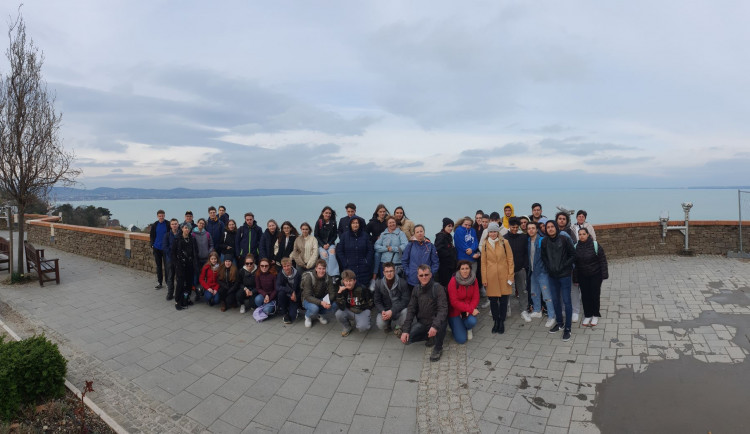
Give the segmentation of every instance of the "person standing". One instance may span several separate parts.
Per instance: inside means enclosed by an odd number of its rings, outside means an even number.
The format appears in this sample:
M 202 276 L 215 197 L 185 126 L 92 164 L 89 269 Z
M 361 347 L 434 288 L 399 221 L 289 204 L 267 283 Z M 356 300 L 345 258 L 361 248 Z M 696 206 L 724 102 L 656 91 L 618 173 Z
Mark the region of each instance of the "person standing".
M 575 267 L 573 271 L 573 280 L 579 282 L 584 313 L 583 326 L 597 326 L 600 316 L 600 298 L 602 281 L 608 278 L 608 266 L 604 249 L 595 241 L 586 228 L 582 227 L 578 232 L 579 241 L 575 246 Z
M 185 212 L 183 225 L 186 224 L 190 227 L 191 232 L 195 229 L 197 225 L 194 220 L 193 212 L 189 210 Z
M 253 212 L 247 212 L 244 216 L 245 221 L 241 228 L 238 230 L 236 246 L 238 250 L 239 256 L 243 258 L 250 254 L 254 256 L 256 263 L 259 258 L 259 251 L 260 240 L 263 233 L 262 229 L 256 223 Z
M 275 246 L 274 244 L 275 259 L 277 264 L 281 264 L 281 259 L 286 258 L 291 258 L 294 249 L 294 245 L 299 234 L 296 228 L 288 221 L 284 221 L 281 226 L 281 230 L 278 231 L 278 236 Z
M 218 242 L 218 251 L 223 256 L 230 255 L 234 264 L 241 262 L 241 258 L 238 257 L 236 245 L 237 239 L 237 233 L 236 222 L 232 219 L 230 219 Z
M 338 236 L 336 221 L 336 212 L 329 206 L 325 206 L 321 212 L 314 229 L 314 235 L 318 242 L 319 254 L 320 258 L 324 260 L 327 264 L 327 272 L 329 276 L 338 278 L 340 272 L 338 263 L 336 259 L 336 252 L 335 243 Z
M 579 210 L 576 214 L 576 223 L 573 229 L 577 236 L 580 229 L 585 228 L 588 232 L 592 240 L 596 241 L 596 236 L 594 228 L 587 220 L 587 212 L 584 210 Z
M 494 323 L 492 333 L 503 334 L 505 330 L 504 323 L 506 318 L 509 298 L 512 292 L 512 285 L 514 281 L 514 268 L 513 253 L 507 240 L 500 236 L 500 226 L 493 222 L 487 227 L 488 236 L 481 252 L 484 286 L 486 287 L 488 297 L 490 301 L 490 307 Z
M 346 215 L 339 220 L 338 227 L 338 234 L 339 240 L 343 233 L 349 229 L 349 223 L 352 219 L 356 217 L 356 204 L 349 202 L 351 203 L 347 203 L 345 207 Z
M 378 204 L 374 212 L 372 217 L 365 228 L 366 233 L 370 236 L 370 241 L 374 247 L 380 236 L 387 228 L 386 218 L 389 213 L 384 204 Z M 381 257 L 381 252 L 375 249 L 373 264 L 373 273 L 372 280 L 375 280 L 380 275 Z
M 269 259 L 272 267 L 276 268 L 277 264 L 275 257 L 274 247 L 278 239 L 279 230 L 278 225 L 274 219 L 270 219 L 267 223 L 267 228 L 261 237 L 259 248 L 259 257 Z
M 165 277 L 167 288 L 167 293 L 166 300 L 169 301 L 174 298 L 176 265 L 172 252 L 172 247 L 180 236 L 180 226 L 177 218 L 170 219 L 170 231 L 165 234 L 162 243 L 162 249 L 165 260 Z
M 229 219 L 229 215 L 226 211 L 226 207 L 222 205 L 221 204 L 218 208 L 218 216 L 219 220 L 221 220 L 225 227 L 227 227 L 229 223 L 230 217 Z
M 219 240 L 221 240 L 223 234 L 226 227 L 224 223 L 218 218 L 216 208 L 211 205 L 208 209 L 209 218 L 206 221 L 206 231 L 210 234 L 211 238 L 218 247 Z
M 402 206 L 397 206 L 394 211 L 394 216 L 397 222 L 397 225 L 406 236 L 408 241 L 412 241 L 414 237 L 415 233 L 415 226 L 413 222 L 406 217 L 404 209 Z
M 430 270 L 430 276 L 438 271 L 439 267 L 439 261 L 436 250 L 433 244 L 425 238 L 425 233 L 424 226 L 420 224 L 414 227 L 414 240 L 409 242 L 402 256 L 402 264 L 407 279 L 407 283 L 411 289 L 419 284 L 418 274 L 420 265 L 426 265 Z
M 398 270 L 402 265 L 402 254 L 408 244 L 408 240 L 406 236 L 397 226 L 396 218 L 389 215 L 386 219 L 386 230 L 380 234 L 379 238 L 376 242 L 374 247 L 376 254 L 379 254 L 380 265 L 378 263 L 378 269 L 383 264 L 388 262 L 393 263 Z
M 437 281 L 446 288 L 457 268 L 457 252 L 453 242 L 453 238 L 452 234 L 454 226 L 454 221 L 447 217 L 442 219 L 442 230 L 435 235 L 435 246 L 439 261 L 439 267 L 437 275 Z
M 540 224 L 535 222 L 529 222 L 527 226 L 528 237 L 529 235 L 528 244 L 530 277 L 528 286 L 530 289 L 533 308 L 530 318 L 542 318 L 542 309 L 541 300 L 543 299 L 545 303 L 548 317 L 545 327 L 550 328 L 556 323 L 554 306 L 549 285 L 549 277 L 547 271 L 541 258 L 541 244 L 543 237 L 538 228 Z
M 526 322 L 530 322 L 531 318 L 529 311 L 529 298 L 526 292 L 527 288 L 528 250 L 528 235 L 519 232 L 520 220 L 516 217 L 509 218 L 509 230 L 504 237 L 508 242 L 511 248 L 513 254 L 514 268 L 513 290 L 518 297 L 522 319 Z
M 302 273 L 313 269 L 318 258 L 318 241 L 312 234 L 312 227 L 306 222 L 301 223 L 301 230 L 302 234 L 295 239 L 293 251 L 290 256 L 290 257 L 296 264 L 298 271 Z
M 356 277 L 357 283 L 365 287 L 369 287 L 370 282 L 372 275 L 372 263 L 374 255 L 374 250 L 372 245 L 369 240 L 369 236 L 365 231 L 365 224 L 363 218 L 354 215 L 349 221 L 349 229 L 345 231 L 341 234 L 339 242 L 336 248 L 336 257 L 341 268 L 348 269 L 355 273 Z
M 196 286 L 196 302 L 200 300 L 200 296 L 204 294 L 204 288 L 199 288 L 198 278 L 201 272 L 203 264 L 204 264 L 208 261 L 209 255 L 214 249 L 213 240 L 210 235 L 205 229 L 206 220 L 202 218 L 198 220 L 197 227 L 193 229 L 192 235 L 195 240 L 198 247 L 198 253 L 197 266 L 194 279 L 194 286 Z
M 198 248 L 195 240 L 191 234 L 191 228 L 189 224 L 182 224 L 181 229 L 181 235 L 172 247 L 172 257 L 174 258 L 177 278 L 177 284 L 175 296 L 176 300 L 175 308 L 178 310 L 186 308 L 194 302 L 189 299 L 194 280 L 194 276 L 198 263 Z
M 539 203 L 534 203 L 531 208 L 532 214 L 530 218 L 532 222 L 542 223 L 540 219 L 546 219 L 546 216 L 542 215 L 542 205 Z
M 446 289 L 432 279 L 433 274 L 429 265 L 423 264 L 418 267 L 418 284 L 413 289 L 402 329 L 401 340 L 404 345 L 426 340 L 426 347 L 434 347 L 430 356 L 430 361 L 435 362 L 440 360 L 447 328 L 448 308 L 448 299 Z
M 547 236 L 542 240 L 541 249 L 541 256 L 549 276 L 549 284 L 551 289 L 557 323 L 549 332 L 554 333 L 563 328 L 563 341 L 569 341 L 571 334 L 572 306 L 571 301 L 571 279 L 575 255 L 575 249 L 569 237 L 560 235 L 556 221 L 546 221 L 546 228 Z M 564 318 L 561 304 L 561 297 L 564 304 L 565 314 Z
M 170 228 L 170 224 L 165 219 L 165 211 L 161 209 L 157 211 L 157 220 L 151 225 L 150 232 L 150 243 L 156 266 L 157 282 L 155 289 L 159 290 L 163 288 L 164 270 L 166 266 L 165 257 L 163 250 L 163 240 Z

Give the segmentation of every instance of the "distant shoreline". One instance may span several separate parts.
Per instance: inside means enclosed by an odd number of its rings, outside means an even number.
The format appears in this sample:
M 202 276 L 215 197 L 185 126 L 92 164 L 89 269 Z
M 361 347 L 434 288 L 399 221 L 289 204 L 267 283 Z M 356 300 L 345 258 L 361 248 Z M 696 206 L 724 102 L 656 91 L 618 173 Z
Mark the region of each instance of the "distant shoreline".
M 171 189 L 112 188 L 97 188 L 90 190 L 62 187 L 55 187 L 52 192 L 52 196 L 56 202 L 75 201 L 102 200 L 155 199 L 200 199 L 218 197 L 237 197 L 270 196 L 311 195 L 324 195 L 329 193 L 294 189 L 261 189 L 239 190 L 220 190 L 216 189 L 198 190 L 181 188 Z

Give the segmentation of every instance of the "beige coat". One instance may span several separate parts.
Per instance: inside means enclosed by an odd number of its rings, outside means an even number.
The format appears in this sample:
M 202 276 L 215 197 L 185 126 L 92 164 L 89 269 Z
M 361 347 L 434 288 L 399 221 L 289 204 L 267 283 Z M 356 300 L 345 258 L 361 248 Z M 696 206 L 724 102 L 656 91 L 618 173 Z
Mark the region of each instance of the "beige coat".
M 494 248 L 488 239 L 484 244 L 481 251 L 481 273 L 483 284 L 486 288 L 488 297 L 498 297 L 512 294 L 512 287 L 508 284 L 508 280 L 514 281 L 514 264 L 512 251 L 508 241 L 499 236 Z
M 401 231 L 405 234 L 408 241 L 412 241 L 413 236 L 414 238 L 415 225 L 412 221 L 408 219 L 404 219 L 402 224 L 400 227 Z
M 292 254 L 290 255 L 290 259 L 294 260 L 297 265 L 306 269 L 313 268 L 318 257 L 318 240 L 312 235 L 308 235 L 305 239 L 302 235 L 296 238 Z

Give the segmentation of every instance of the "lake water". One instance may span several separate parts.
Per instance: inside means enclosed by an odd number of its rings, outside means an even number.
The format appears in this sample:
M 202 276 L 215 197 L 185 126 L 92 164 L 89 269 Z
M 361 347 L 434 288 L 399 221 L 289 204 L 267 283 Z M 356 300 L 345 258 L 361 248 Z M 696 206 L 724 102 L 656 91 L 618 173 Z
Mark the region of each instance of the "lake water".
M 369 221 L 377 204 L 383 202 L 391 212 L 399 205 L 404 207 L 407 217 L 416 223 L 423 223 L 429 237 L 439 231 L 442 218 L 449 217 L 454 220 L 465 215 L 473 217 L 476 210 L 481 209 L 488 214 L 492 211 L 501 212 L 504 204 L 510 201 L 515 207 L 516 215 L 530 214 L 531 203 L 538 202 L 543 205 L 543 214 L 549 217 L 557 212 L 556 205 L 562 205 L 570 209 L 586 209 L 591 224 L 626 222 L 657 221 L 661 210 L 668 211 L 671 220 L 684 220 L 681 202 L 693 202 L 690 220 L 738 220 L 737 190 L 725 189 L 620 189 L 594 190 L 590 189 L 542 190 L 513 190 L 500 188 L 493 191 L 440 191 L 332 193 L 319 195 L 286 196 L 224 197 L 193 199 L 143 199 L 70 202 L 74 205 L 92 205 L 108 208 L 123 225 L 134 224 L 141 228 L 155 221 L 157 209 L 165 209 L 168 218 L 176 217 L 182 222 L 186 210 L 193 211 L 195 218 L 207 217 L 207 207 L 225 205 L 231 218 L 242 224 L 244 212 L 250 211 L 254 213 L 259 224 L 264 228 L 267 219 L 275 219 L 280 225 L 285 219 L 290 221 L 298 228 L 303 221 L 313 224 L 323 207 L 328 205 L 335 209 L 339 217 L 345 214 L 344 204 L 353 201 L 357 206 L 359 215 Z M 750 216 L 748 209 L 743 209 L 743 213 Z

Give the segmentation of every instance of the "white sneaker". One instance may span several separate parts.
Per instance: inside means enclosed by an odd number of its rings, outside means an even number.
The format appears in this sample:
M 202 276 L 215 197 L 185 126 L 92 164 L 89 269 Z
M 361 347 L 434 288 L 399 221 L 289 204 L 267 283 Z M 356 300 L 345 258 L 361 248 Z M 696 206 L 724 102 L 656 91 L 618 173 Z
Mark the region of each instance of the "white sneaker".
M 526 311 L 525 310 L 521 312 L 521 316 L 525 322 L 530 322 L 531 320 L 530 314 Z
M 328 324 L 328 320 L 322 315 L 320 315 L 319 318 L 320 323 L 324 325 L 327 324 Z
M 240 314 L 245 314 L 246 310 L 246 308 L 244 304 L 242 306 L 241 304 L 240 310 Z
M 582 325 L 585 326 L 589 326 L 592 321 L 592 319 L 591 317 L 588 317 L 584 318 Z
M 542 313 L 540 312 L 534 312 L 530 314 L 531 319 L 532 318 L 540 318 L 542 317 Z
M 485 309 L 489 307 L 490 306 L 490 302 L 488 298 L 483 302 L 481 303 L 479 307 Z
M 311 328 L 312 324 L 312 319 L 306 316 L 305 319 L 305 327 L 307 328 Z
M 573 313 L 572 316 L 572 322 L 575 323 L 579 321 L 579 314 L 577 313 Z
M 472 340 L 473 336 L 472 330 L 468 330 L 467 333 L 467 340 Z
M 550 328 L 557 323 L 556 318 L 550 318 L 546 321 L 545 326 L 546 328 Z
M 599 317 L 594 316 L 591 321 L 591 326 L 596 326 L 598 323 Z

